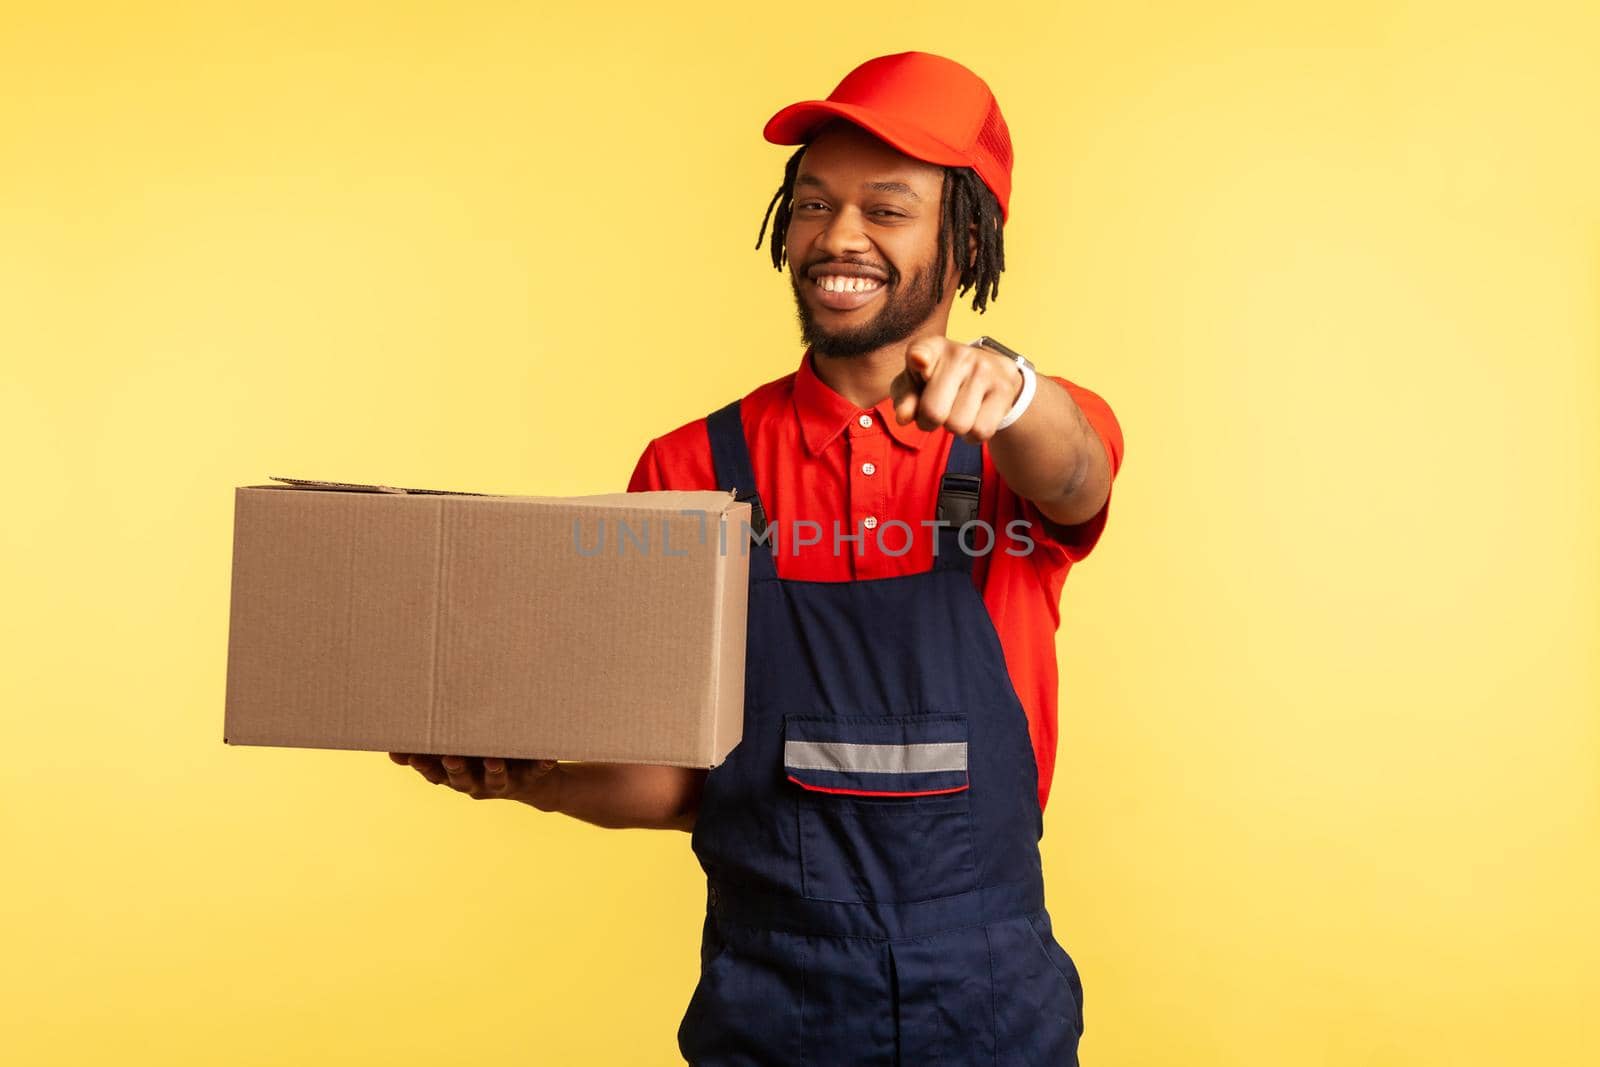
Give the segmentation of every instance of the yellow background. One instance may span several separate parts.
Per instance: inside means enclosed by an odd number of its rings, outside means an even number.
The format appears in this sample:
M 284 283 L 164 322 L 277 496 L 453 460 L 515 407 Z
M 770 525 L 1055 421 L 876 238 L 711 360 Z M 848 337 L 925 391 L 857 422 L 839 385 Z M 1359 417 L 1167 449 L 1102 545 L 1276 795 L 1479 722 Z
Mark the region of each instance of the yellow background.
M 1600 9 L 1591 3 L 1363 3 L 782 5 L 244 4 L 7 5 L 0 16 L 0 557 L 4 795 L 0 799 L 0 1049 L 26 1064 L 667 1063 L 695 974 L 703 889 L 685 834 L 601 830 L 514 804 L 475 804 L 373 754 L 221 745 L 233 488 L 275 474 L 520 493 L 587 493 L 621 488 L 646 440 L 795 367 L 799 351 L 788 284 L 752 246 L 788 151 L 760 140 L 765 117 L 788 101 L 825 94 L 860 59 L 912 47 L 951 55 L 986 76 L 1008 116 L 1018 157 L 1003 293 L 984 318 L 958 313 L 952 335 L 990 331 L 1112 403 L 1128 441 L 1105 538 L 1064 593 L 1062 742 L 1043 844 L 1055 930 L 1084 975 L 1086 1065 L 1572 1065 L 1600 1058 L 1600 729 L 1600 432 Z

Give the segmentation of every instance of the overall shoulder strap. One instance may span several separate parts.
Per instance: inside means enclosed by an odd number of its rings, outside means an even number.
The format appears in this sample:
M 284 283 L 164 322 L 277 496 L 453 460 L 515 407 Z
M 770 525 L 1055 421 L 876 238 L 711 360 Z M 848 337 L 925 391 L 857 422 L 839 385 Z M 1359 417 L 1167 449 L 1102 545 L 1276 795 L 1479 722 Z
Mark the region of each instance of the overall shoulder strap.
M 775 562 L 772 555 L 767 516 L 758 491 L 742 423 L 739 400 L 735 400 L 707 416 L 707 427 L 716 479 L 719 487 L 735 494 L 736 499 L 751 504 L 752 559 L 750 576 L 775 576 Z
M 974 550 L 987 550 L 992 547 L 993 531 L 988 533 L 988 544 L 981 540 L 982 534 L 967 537 L 967 548 L 963 550 L 960 532 L 963 525 L 978 520 L 982 477 L 982 457 L 981 446 L 970 443 L 959 437 L 953 437 L 939 491 L 935 518 L 941 525 L 937 526 L 937 568 L 953 568 L 970 572 Z

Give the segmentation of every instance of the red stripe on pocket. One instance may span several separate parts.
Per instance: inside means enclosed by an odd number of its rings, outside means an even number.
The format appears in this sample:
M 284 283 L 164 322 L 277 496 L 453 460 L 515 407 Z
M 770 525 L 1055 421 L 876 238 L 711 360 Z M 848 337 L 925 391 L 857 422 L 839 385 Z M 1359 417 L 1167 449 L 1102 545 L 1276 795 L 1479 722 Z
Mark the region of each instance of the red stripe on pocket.
M 950 788 L 916 791 L 888 791 L 833 788 L 809 784 L 791 775 L 787 779 L 808 790 L 841 795 L 874 796 L 920 796 L 945 794 L 963 791 L 968 788 L 967 784 Z

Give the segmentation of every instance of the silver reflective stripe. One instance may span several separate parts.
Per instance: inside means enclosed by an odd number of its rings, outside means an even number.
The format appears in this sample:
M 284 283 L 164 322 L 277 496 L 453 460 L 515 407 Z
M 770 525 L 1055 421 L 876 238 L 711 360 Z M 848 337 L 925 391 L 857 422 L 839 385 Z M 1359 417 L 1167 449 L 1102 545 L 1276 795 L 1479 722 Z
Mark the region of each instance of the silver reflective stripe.
M 967 770 L 967 742 L 901 744 L 872 744 L 786 740 L 784 750 L 785 765 L 791 768 L 845 772 L 894 773 L 961 771 Z

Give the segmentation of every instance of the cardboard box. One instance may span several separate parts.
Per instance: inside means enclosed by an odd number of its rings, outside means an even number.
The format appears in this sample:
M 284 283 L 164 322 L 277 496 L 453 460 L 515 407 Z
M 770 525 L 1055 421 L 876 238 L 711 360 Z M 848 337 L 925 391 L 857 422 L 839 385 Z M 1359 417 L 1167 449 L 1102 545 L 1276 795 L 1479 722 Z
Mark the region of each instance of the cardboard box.
M 715 767 L 741 739 L 750 506 L 723 492 L 651 492 L 563 498 L 460 493 L 278 478 L 283 484 L 236 488 L 224 743 Z

